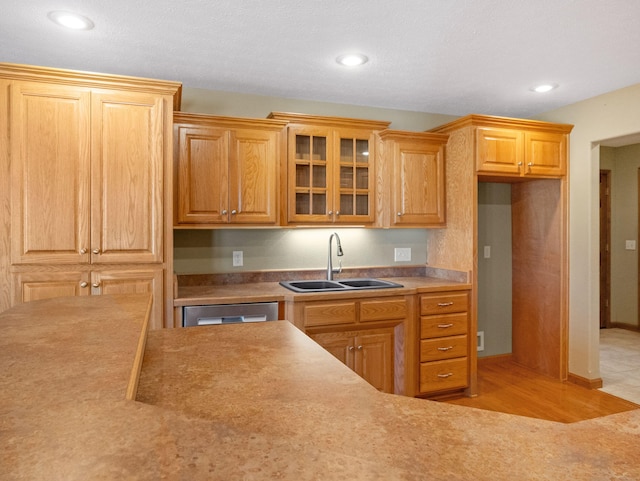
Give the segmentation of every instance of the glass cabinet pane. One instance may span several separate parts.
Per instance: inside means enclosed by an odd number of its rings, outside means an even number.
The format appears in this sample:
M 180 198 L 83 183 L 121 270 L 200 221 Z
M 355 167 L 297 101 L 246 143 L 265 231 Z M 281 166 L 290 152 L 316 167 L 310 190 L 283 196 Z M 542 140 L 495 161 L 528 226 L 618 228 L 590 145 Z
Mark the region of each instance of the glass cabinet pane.
M 310 166 L 307 164 L 296 164 L 296 187 L 310 187 Z
M 326 165 L 313 165 L 313 173 L 312 184 L 314 188 L 326 188 L 327 184 Z
M 357 167 L 356 170 L 356 186 L 355 184 L 356 189 L 369 189 L 369 169 L 365 167 L 366 168 Z
M 343 193 L 340 197 L 340 210 L 339 208 L 340 215 L 354 215 L 353 200 L 353 195 L 349 194 L 344 195 Z
M 314 136 L 313 141 L 312 160 L 316 160 L 325 161 L 327 160 L 327 151 L 326 144 L 327 146 L 327 141 L 326 137 L 322 137 Z
M 353 181 L 353 170 L 351 167 L 347 167 L 341 166 L 340 169 L 340 185 L 341 189 L 353 189 L 354 186 Z
M 311 151 L 311 137 L 304 135 L 296 135 L 296 159 L 309 160 Z
M 320 215 L 320 214 L 324 215 L 327 211 L 326 209 L 327 203 L 326 194 L 321 194 L 317 193 L 312 196 L 312 210 L 311 214 Z
M 361 163 L 365 163 L 369 161 L 369 145 L 368 140 L 356 139 L 356 162 Z

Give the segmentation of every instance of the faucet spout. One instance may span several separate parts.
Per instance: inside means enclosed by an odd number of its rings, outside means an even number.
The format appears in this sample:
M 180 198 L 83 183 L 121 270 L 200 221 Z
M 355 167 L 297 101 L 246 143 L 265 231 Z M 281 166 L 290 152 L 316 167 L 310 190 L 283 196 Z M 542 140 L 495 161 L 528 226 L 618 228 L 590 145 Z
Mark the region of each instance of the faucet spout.
M 327 280 L 333 280 L 333 275 L 341 272 L 342 268 L 341 261 L 339 261 L 339 268 L 334 269 L 332 263 L 332 241 L 335 236 L 336 240 L 336 248 L 337 246 L 336 255 L 339 257 L 343 256 L 343 252 L 340 237 L 335 232 L 329 236 L 328 250 L 327 273 Z

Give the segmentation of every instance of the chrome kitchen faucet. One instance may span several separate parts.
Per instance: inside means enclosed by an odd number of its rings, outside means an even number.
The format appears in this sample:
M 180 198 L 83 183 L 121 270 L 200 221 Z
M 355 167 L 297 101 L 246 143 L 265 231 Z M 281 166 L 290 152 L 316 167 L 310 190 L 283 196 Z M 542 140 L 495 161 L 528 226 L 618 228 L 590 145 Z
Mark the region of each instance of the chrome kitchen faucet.
M 342 267 L 341 260 L 339 260 L 339 268 L 334 270 L 332 264 L 332 240 L 335 235 L 336 240 L 337 248 L 336 254 L 339 257 L 343 256 L 343 250 L 342 250 L 340 238 L 335 232 L 329 236 L 328 252 L 327 275 L 327 280 L 333 280 L 334 273 L 338 274 L 342 271 Z

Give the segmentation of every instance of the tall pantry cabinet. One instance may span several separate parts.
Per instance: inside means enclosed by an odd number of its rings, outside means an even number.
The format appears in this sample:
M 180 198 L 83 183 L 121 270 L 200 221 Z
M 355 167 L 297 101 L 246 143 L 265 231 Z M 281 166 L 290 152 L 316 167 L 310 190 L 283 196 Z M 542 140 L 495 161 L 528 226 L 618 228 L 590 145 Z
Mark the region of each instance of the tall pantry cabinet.
M 153 293 L 151 328 L 163 328 L 165 315 L 171 314 L 164 301 L 171 289 L 171 186 L 172 120 L 174 100 L 181 87 L 177 83 L 13 65 L 0 64 L 3 106 L 0 123 L 2 139 L 9 138 L 0 158 L 6 184 L 2 197 L 2 250 L 1 266 L 4 297 L 0 298 L 0 310 L 19 303 L 51 297 L 136 292 Z

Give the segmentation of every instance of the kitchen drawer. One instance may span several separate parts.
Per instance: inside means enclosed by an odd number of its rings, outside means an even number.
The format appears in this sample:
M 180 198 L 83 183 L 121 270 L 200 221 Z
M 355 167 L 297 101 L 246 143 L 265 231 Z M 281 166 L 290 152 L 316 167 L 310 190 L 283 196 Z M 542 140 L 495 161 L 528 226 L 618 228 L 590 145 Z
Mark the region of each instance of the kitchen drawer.
M 363 322 L 400 319 L 405 319 L 407 316 L 407 300 L 403 297 L 401 298 L 393 298 L 370 300 L 364 300 L 360 302 L 360 321 Z
M 356 305 L 355 301 L 349 301 L 345 302 L 329 302 L 308 304 L 304 306 L 304 327 L 310 327 L 328 325 L 334 325 L 351 324 L 356 322 Z
M 421 363 L 420 368 L 420 392 L 424 393 L 454 389 L 459 388 L 464 388 L 468 386 L 468 362 L 466 357 L 464 358 L 458 358 L 449 360 Z
M 431 339 L 424 339 L 420 341 L 420 361 L 423 362 L 441 360 L 467 356 L 467 335 L 461 335 L 455 336 Z
M 420 311 L 421 315 L 427 315 L 460 312 L 468 311 L 469 307 L 468 291 L 463 291 L 461 292 L 435 293 L 431 294 L 425 294 L 421 296 L 420 305 Z
M 422 316 L 420 322 L 420 336 L 422 339 L 447 336 L 466 334 L 468 327 L 468 312 L 449 314 L 434 316 Z

